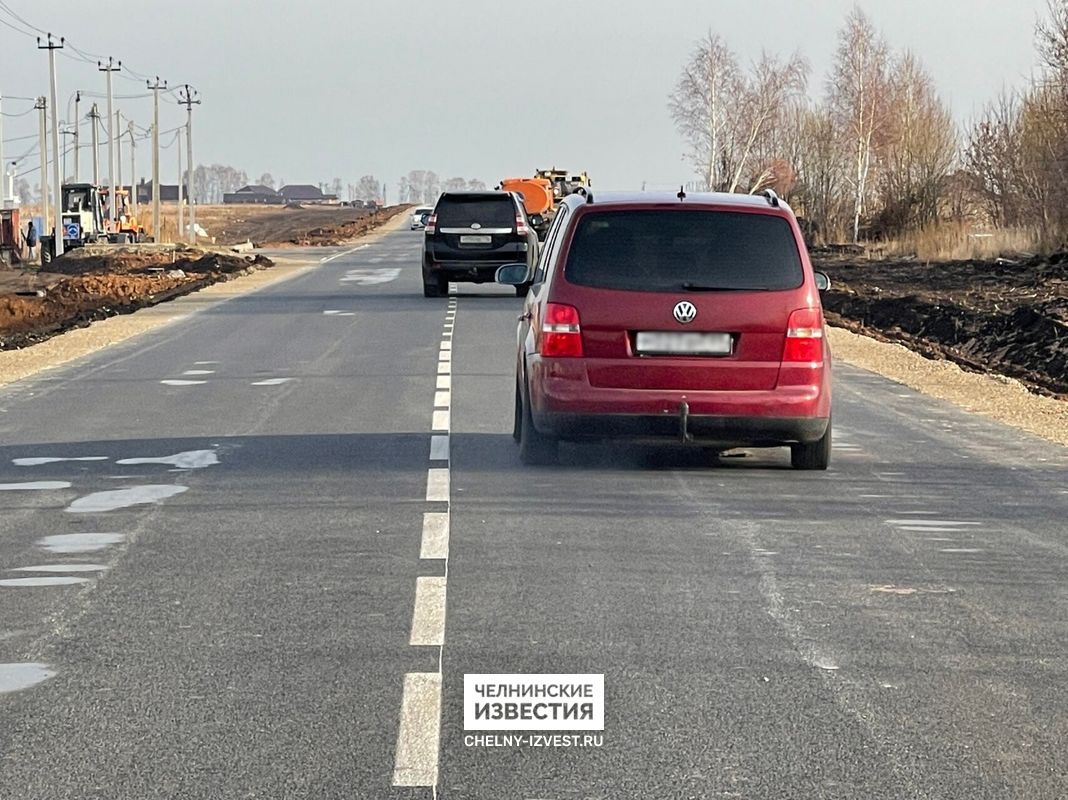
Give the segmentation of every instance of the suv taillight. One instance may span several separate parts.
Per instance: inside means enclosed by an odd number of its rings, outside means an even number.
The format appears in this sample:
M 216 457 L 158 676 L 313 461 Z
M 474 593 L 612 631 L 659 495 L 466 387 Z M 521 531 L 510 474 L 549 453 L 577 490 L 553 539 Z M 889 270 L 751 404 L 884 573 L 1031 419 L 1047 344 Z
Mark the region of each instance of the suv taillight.
M 436 233 L 436 226 L 437 218 L 435 213 L 428 216 L 424 228 L 426 235 L 431 235 Z
M 783 362 L 820 364 L 823 360 L 823 339 L 824 333 L 822 311 L 818 308 L 806 308 L 793 311 L 789 316 L 782 359 Z
M 543 357 L 583 357 L 583 348 L 578 310 L 572 306 L 547 302 L 541 328 L 541 335 L 539 351 Z
M 530 231 L 522 214 L 516 214 L 515 218 L 517 235 L 527 235 Z

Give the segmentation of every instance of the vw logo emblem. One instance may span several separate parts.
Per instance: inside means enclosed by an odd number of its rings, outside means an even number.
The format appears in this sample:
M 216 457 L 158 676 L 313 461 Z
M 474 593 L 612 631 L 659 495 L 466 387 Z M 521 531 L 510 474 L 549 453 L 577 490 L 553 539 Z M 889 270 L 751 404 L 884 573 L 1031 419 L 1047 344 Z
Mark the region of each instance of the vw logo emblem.
M 475 222 L 470 225 L 471 229 L 476 229 L 474 230 L 481 229 L 481 226 L 482 227 L 480 223 Z
M 673 313 L 674 318 L 681 324 L 687 324 L 693 321 L 697 314 L 697 309 L 690 301 L 680 301 L 674 306 Z

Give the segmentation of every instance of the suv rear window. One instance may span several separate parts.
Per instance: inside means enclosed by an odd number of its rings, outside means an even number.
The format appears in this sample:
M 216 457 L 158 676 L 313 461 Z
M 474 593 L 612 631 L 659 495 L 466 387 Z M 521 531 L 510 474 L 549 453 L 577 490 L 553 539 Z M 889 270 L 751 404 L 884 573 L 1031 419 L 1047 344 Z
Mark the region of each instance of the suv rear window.
M 694 210 L 644 210 L 590 212 L 579 221 L 570 246 L 564 273 L 570 283 L 599 288 L 650 291 L 677 291 L 691 289 L 752 290 L 779 290 L 795 288 L 803 284 L 803 268 L 791 227 L 784 218 L 765 214 Z
M 442 198 L 437 207 L 437 223 L 439 227 L 467 227 L 476 222 L 484 227 L 509 228 L 514 227 L 516 211 L 512 200 L 509 196 L 493 197 L 480 196 L 472 197 L 451 196 Z

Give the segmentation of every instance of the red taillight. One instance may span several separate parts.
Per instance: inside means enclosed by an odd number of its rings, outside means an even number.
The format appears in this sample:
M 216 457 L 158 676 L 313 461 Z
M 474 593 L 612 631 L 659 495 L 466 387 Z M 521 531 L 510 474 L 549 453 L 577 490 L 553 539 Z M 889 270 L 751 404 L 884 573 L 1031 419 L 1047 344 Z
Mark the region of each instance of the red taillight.
M 545 357 L 583 357 L 583 348 L 578 310 L 572 306 L 554 303 L 547 303 L 541 329 L 540 354 Z
M 425 233 L 429 235 L 436 233 L 436 225 L 437 219 L 436 214 L 429 215 L 425 224 Z
M 517 234 L 522 235 L 526 235 L 530 232 L 524 218 L 521 214 L 516 214 L 515 218 Z
M 782 362 L 799 362 L 817 364 L 823 362 L 823 338 L 824 334 L 822 312 L 817 308 L 806 308 L 793 311 L 788 320 Z

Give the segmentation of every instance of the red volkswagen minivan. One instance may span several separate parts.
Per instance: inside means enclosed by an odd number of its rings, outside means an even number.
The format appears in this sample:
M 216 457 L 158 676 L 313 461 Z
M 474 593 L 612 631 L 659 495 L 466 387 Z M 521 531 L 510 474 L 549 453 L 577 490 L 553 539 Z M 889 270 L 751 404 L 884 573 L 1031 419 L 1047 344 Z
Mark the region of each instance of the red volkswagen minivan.
M 613 438 L 678 441 L 717 449 L 788 446 L 795 469 L 827 469 L 831 448 L 831 362 L 819 294 L 828 279 L 813 270 L 796 220 L 789 207 L 770 191 L 761 196 L 728 194 L 585 194 L 571 195 L 560 205 L 533 277 L 524 263 L 500 268 L 497 282 L 514 286 L 534 280 L 519 321 L 514 433 L 524 464 L 555 461 L 558 441 Z

